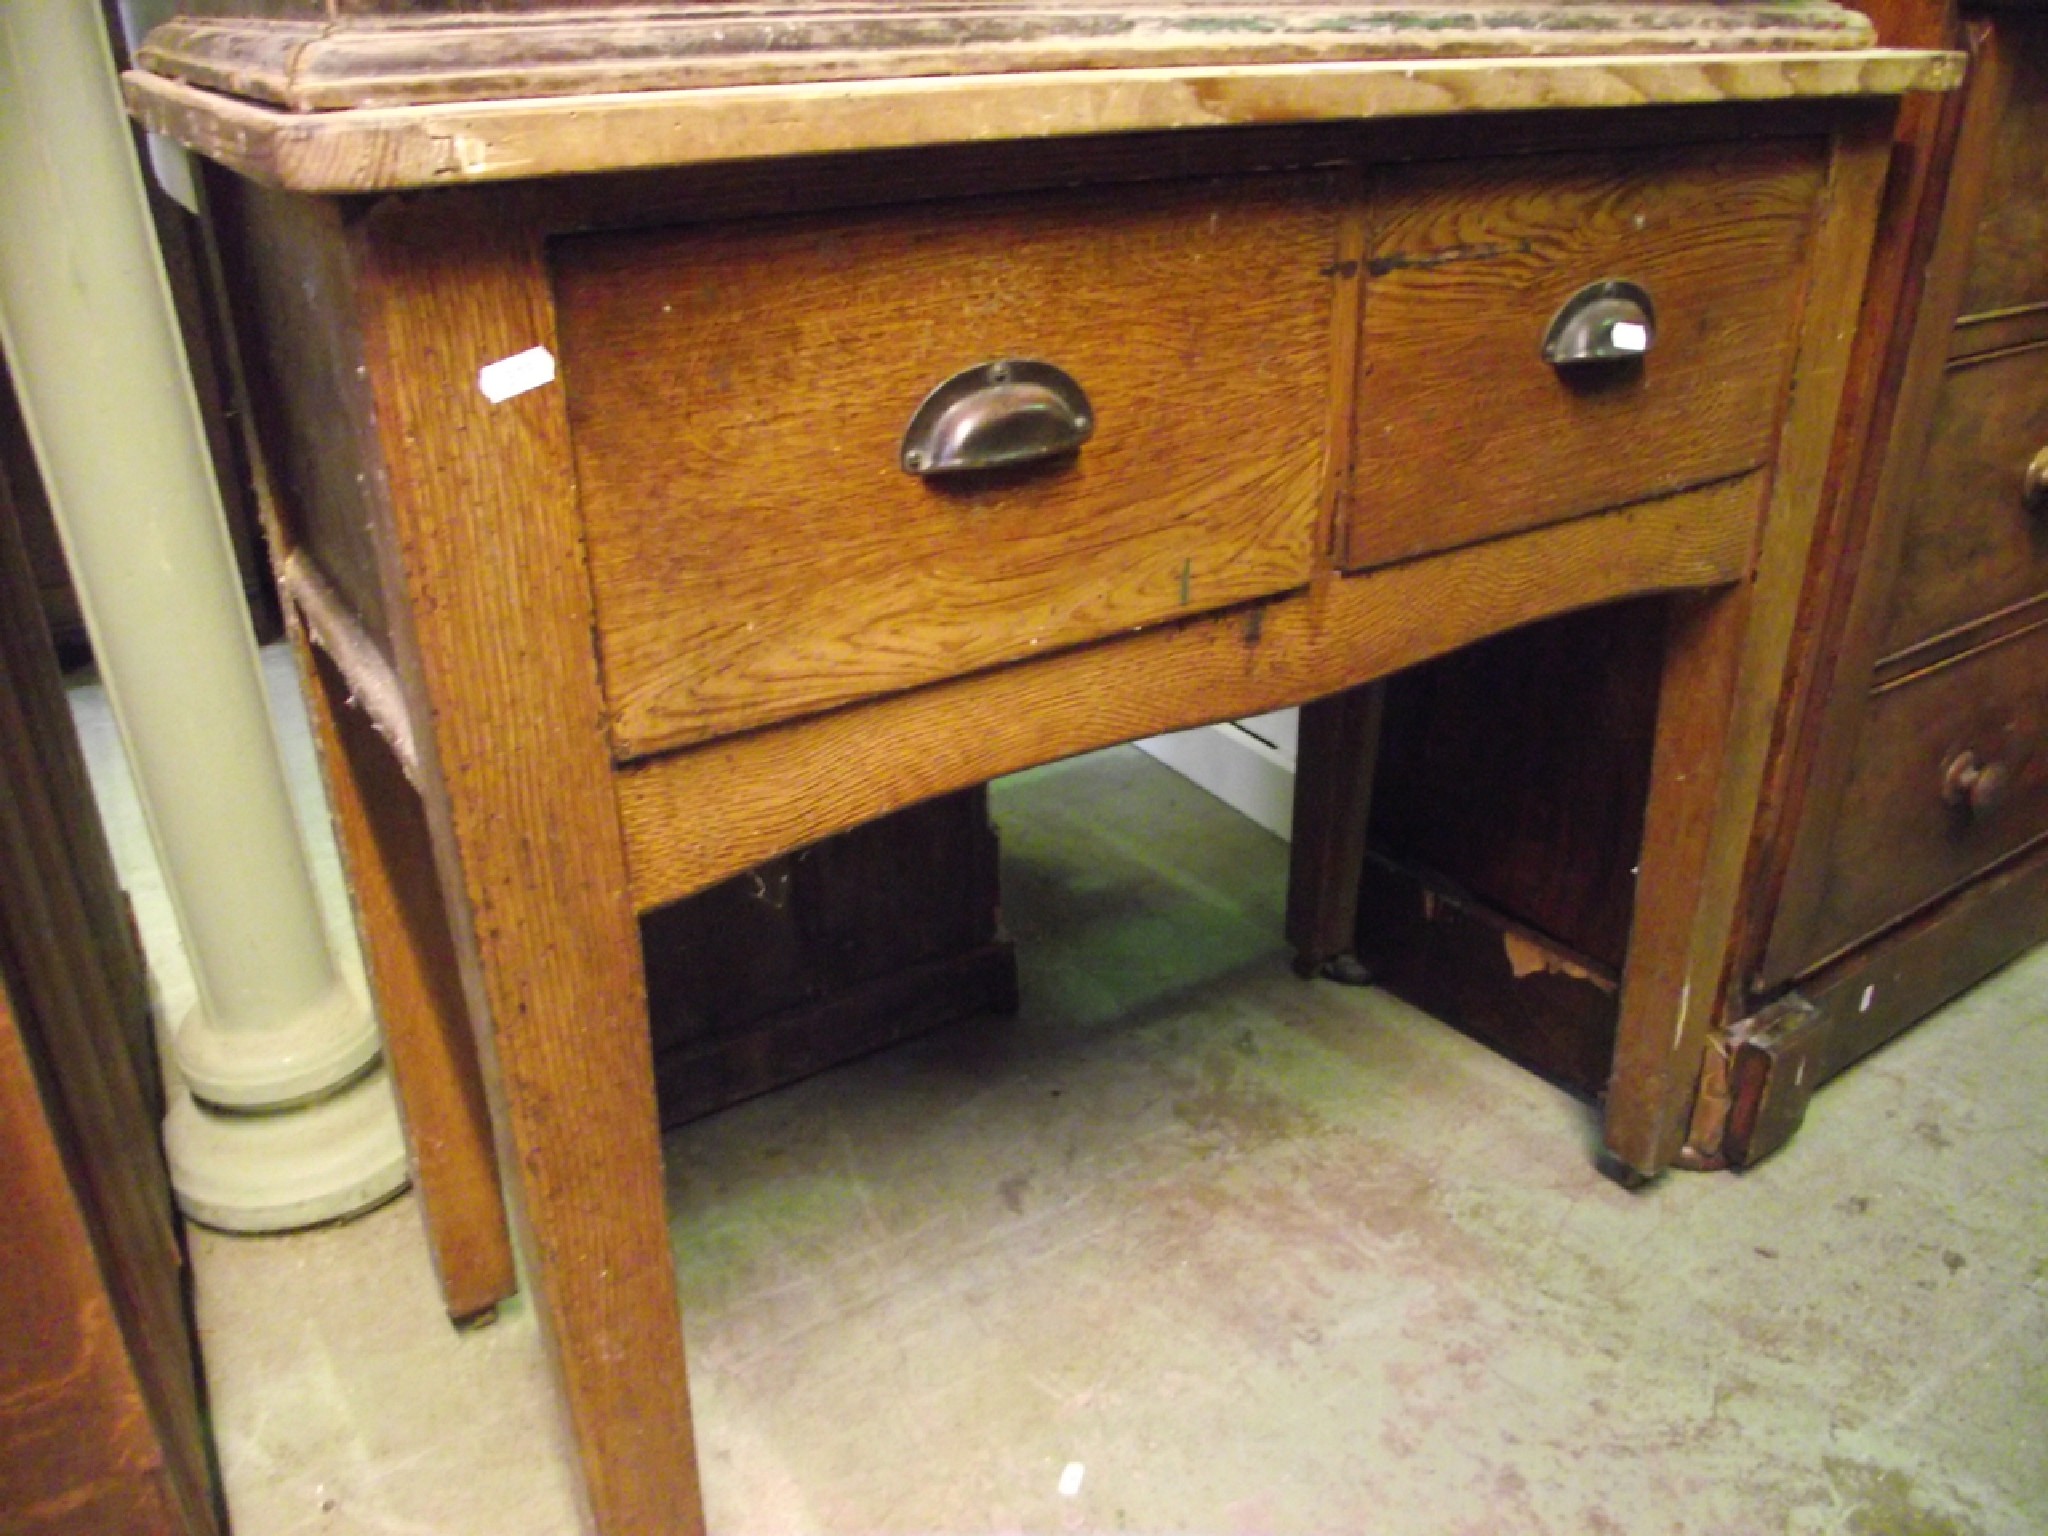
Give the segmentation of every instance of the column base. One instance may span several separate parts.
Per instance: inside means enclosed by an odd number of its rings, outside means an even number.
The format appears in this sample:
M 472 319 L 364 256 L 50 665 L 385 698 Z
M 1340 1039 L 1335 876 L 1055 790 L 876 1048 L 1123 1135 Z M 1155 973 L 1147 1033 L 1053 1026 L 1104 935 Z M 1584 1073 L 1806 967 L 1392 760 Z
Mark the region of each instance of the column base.
M 164 1123 L 164 1141 L 172 1184 L 180 1211 L 200 1225 L 235 1233 L 283 1232 L 345 1218 L 377 1206 L 403 1190 L 409 1180 L 406 1152 L 389 1077 L 381 1065 L 337 1094 L 294 1109 L 265 1113 L 224 1113 L 204 1107 L 181 1085 L 171 1084 L 171 1104 Z
M 205 1104 L 233 1110 L 273 1111 L 311 1102 L 363 1071 L 379 1052 L 380 1040 L 373 1014 L 355 990 L 339 980 L 293 1017 L 264 1021 L 261 1028 L 223 1028 L 196 1005 L 175 1032 L 175 1052 L 181 1078 L 195 1098 Z

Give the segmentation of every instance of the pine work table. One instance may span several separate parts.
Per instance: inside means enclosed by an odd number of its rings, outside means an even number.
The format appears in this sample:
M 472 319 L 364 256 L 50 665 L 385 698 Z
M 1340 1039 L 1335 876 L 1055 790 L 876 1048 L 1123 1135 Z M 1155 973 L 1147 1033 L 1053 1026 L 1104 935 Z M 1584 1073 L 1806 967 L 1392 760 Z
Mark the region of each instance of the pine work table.
M 1679 1154 L 1723 977 L 1724 952 L 1902 92 L 1953 87 L 1955 55 L 1873 49 L 1864 18 L 1820 0 L 1711 3 L 1052 4 L 444 6 L 215 1 L 151 34 L 125 84 L 134 115 L 207 157 L 203 191 L 231 302 L 273 540 L 450 1312 L 482 1313 L 514 1286 L 505 1208 L 524 1251 L 594 1532 L 639 1536 L 702 1528 L 656 1119 L 637 915 L 891 810 L 1082 750 L 1288 705 L 1305 705 L 1301 798 L 1352 806 L 1370 775 L 1380 677 L 1546 615 L 1667 593 L 1654 768 L 1604 1136 L 1614 1172 L 1648 1178 Z M 1294 942 L 1311 955 L 1336 931 L 1364 829 L 1327 814 L 1294 859 Z

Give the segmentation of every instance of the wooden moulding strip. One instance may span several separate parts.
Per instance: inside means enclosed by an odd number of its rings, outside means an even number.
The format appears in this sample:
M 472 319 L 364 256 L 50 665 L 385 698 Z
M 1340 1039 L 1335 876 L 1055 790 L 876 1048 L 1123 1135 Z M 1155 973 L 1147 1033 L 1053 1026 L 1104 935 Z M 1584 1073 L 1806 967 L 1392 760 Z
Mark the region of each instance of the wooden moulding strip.
M 519 178 L 942 144 L 1241 125 L 1397 118 L 1467 113 L 1895 95 L 1953 88 L 1962 80 L 1963 55 L 1929 50 L 1818 50 L 1807 52 L 1424 60 L 1059 71 L 629 92 L 296 113 L 260 106 L 142 71 L 125 75 L 128 107 L 146 125 L 256 180 L 303 193 L 351 194 Z
M 311 640 L 328 654 L 349 688 L 352 702 L 364 713 L 395 754 L 409 783 L 420 785 L 416 739 L 400 681 L 390 661 L 318 570 L 296 550 L 282 562 L 278 583 L 298 613 Z
M 1099 0 L 904 0 L 821 4 L 816 0 L 696 0 L 688 5 L 426 14 L 305 18 L 173 18 L 152 31 L 137 53 L 141 68 L 206 88 L 299 111 L 595 92 L 1075 69 L 1291 63 L 1354 59 L 1780 51 L 1870 48 L 1877 31 L 1862 14 L 1827 0 L 1580 0 L 1565 9 L 1533 0 L 1172 0 L 1106 5 Z
M 1330 578 L 1290 595 L 1175 623 L 623 766 L 616 780 L 635 903 L 642 911 L 680 898 L 763 861 L 894 809 L 1047 761 L 1141 737 L 1307 702 L 1540 618 L 1635 595 L 1724 585 L 1744 576 L 1765 477 L 1755 472 L 1692 491 L 1361 574 Z

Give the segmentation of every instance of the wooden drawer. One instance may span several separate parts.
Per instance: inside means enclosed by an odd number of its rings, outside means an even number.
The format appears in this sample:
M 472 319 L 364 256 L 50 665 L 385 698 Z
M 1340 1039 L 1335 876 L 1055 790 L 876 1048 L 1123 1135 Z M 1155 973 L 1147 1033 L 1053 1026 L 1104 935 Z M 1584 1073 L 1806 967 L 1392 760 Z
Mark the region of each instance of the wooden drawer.
M 2022 487 L 2029 463 L 2048 447 L 2048 345 L 1955 366 L 1943 380 L 1906 528 L 1899 576 L 1894 584 L 1883 648 L 1887 654 L 2048 590 L 2048 517 L 2028 510 Z
M 1963 882 L 2048 830 L 2048 625 L 1874 694 L 1831 846 L 1823 903 L 1805 950 L 1817 959 L 1856 942 Z M 2005 773 L 2004 794 L 1990 810 L 1973 812 L 1944 798 L 1948 766 L 1964 751 Z
M 1423 165 L 1386 172 L 1374 190 L 1344 561 L 1353 568 L 1390 561 L 1564 519 L 1733 474 L 1768 460 L 1793 349 L 1808 232 L 1824 177 L 1824 145 L 1795 141 L 1637 153 Z M 1580 289 L 1605 279 L 1629 279 L 1650 293 L 1657 329 L 1647 358 L 1560 371 L 1541 356 L 1552 317 Z
M 615 752 L 629 758 L 1298 586 L 1308 580 L 1324 483 L 1336 213 L 1327 177 L 1298 175 L 951 203 L 809 218 L 565 238 L 553 251 L 562 354 Z M 1096 426 L 1079 455 L 1026 470 L 926 482 L 898 467 L 903 431 L 926 392 L 960 370 L 1005 356 L 1045 359 L 1065 368 L 1088 392 Z
M 1969 275 L 1958 312 L 1960 316 L 1995 315 L 2023 306 L 2048 303 L 2048 193 L 2048 27 L 2048 16 L 2008 12 L 1998 17 L 1999 59 L 2011 72 L 1988 172 L 1981 215 L 1974 234 Z

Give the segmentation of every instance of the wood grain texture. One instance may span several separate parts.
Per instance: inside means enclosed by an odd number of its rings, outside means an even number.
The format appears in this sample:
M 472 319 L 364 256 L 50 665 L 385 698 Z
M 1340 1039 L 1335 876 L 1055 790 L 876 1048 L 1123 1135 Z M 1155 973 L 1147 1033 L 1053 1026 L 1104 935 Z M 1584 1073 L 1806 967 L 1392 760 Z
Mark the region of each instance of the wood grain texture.
M 641 925 L 653 1042 L 664 1125 L 673 1125 L 918 1032 L 1015 1000 L 1015 956 L 998 935 L 998 849 L 984 786 L 899 811 L 755 868 L 708 891 L 644 915 Z M 930 996 L 919 997 L 917 977 L 931 983 Z
M 1656 747 L 1604 1135 L 1608 1156 L 1637 1176 L 1670 1166 L 1683 1148 L 1688 1115 L 1708 1037 L 1725 1023 L 1733 927 L 1748 862 L 1780 694 L 1798 626 L 1799 606 L 1868 266 L 1874 224 L 1888 171 L 1894 113 L 1884 110 L 1845 122 L 1831 160 L 1827 189 L 1811 244 L 1793 376 L 1751 583 L 1718 602 L 1676 604 L 1660 696 Z M 1718 775 L 1718 804 L 1704 826 L 1697 814 Z
M 1970 621 L 1943 632 L 1924 643 L 1890 654 L 1869 675 L 1870 691 L 1875 694 L 1913 675 L 1920 674 L 2048 623 L 2048 591 L 2038 595 L 1980 614 Z
M 564 371 L 615 750 L 632 757 L 1306 584 L 1322 491 L 1336 215 L 1323 178 L 1268 178 L 900 209 L 789 222 L 567 239 L 554 248 Z M 926 482 L 898 465 L 903 430 L 924 395 L 959 369 L 1006 356 L 1052 360 L 1080 381 L 1094 409 L 1095 435 L 1071 460 L 1003 474 Z
M 278 561 L 278 583 L 308 640 L 322 649 L 347 686 L 347 702 L 364 714 L 410 781 L 418 782 L 418 751 L 402 683 L 378 643 L 365 632 L 344 602 L 301 550 L 294 549 Z
M 621 770 L 618 787 L 636 903 L 644 909 L 680 897 L 764 860 L 910 802 L 1100 746 L 1307 702 L 1542 616 L 1621 597 L 1732 583 L 1746 571 L 1762 484 L 1752 477 L 1321 585 L 1309 592 L 1164 626 L 1019 666 L 1003 668 L 645 761 Z
M 491 190 L 507 216 L 538 221 L 551 230 L 643 229 L 1049 191 L 1248 175 L 1320 168 L 1347 181 L 1340 198 L 1340 223 L 1357 226 L 1355 245 L 1340 260 L 1361 259 L 1366 220 L 1365 180 L 1372 164 L 1523 154 L 1565 154 L 1767 139 L 1820 139 L 1829 136 L 1845 104 L 1825 97 L 1762 102 L 1658 105 L 1622 112 L 1531 110 L 1375 120 L 1287 120 L 1204 134 L 1177 130 L 944 143 L 765 160 L 705 162 L 628 170 L 617 175 L 557 178 L 499 184 Z M 1950 97 L 1914 97 L 1938 104 Z
M 1985 614 L 2048 592 L 2048 518 L 2029 511 L 2022 494 L 2023 475 L 2032 459 L 2048 447 L 2048 346 L 2038 346 L 1950 368 L 1937 393 L 1916 485 L 1909 495 L 1903 538 L 1881 648 L 1888 654 L 1916 645 Z
M 1651 599 L 1574 614 L 1483 642 L 1392 678 L 1375 788 L 1371 841 L 1382 852 L 1619 975 L 1625 958 L 1650 766 L 1665 625 L 1662 600 Z M 1611 1046 L 1612 1018 L 1603 1032 Z
M 923 961 L 756 1020 L 719 1037 L 677 1042 L 656 1051 L 655 1070 L 664 1126 L 679 1125 L 765 1092 L 946 1025 L 1001 1027 L 985 1016 L 1014 1014 L 1018 1005 L 1016 955 L 1009 942 L 992 943 Z
M 0 974 L 0 1222 L 8 1259 L 0 1268 L 0 1298 L 9 1322 L 0 1332 L 0 1509 L 13 1536 L 198 1536 L 215 1528 L 207 1518 L 187 1519 L 168 1487 L 148 1406 L 96 1256 L 90 1217 L 70 1182 L 62 1133 L 40 1094 L 24 1026 Z
M 1604 59 L 1406 61 L 1066 72 L 722 88 L 296 114 L 256 105 L 141 71 L 123 77 L 130 110 L 148 126 L 257 181 L 306 192 L 356 193 L 481 181 L 915 146 L 1295 122 L 1870 96 L 1953 89 L 1962 76 L 1960 56 L 1934 51 L 1872 50 L 1786 54 L 1643 55 Z
M 1752 594 L 1746 585 L 1730 592 L 1675 599 L 1668 622 L 1650 781 L 1631 923 L 1632 943 L 1623 975 L 1603 1130 L 1605 1151 L 1627 1176 L 1652 1176 L 1677 1159 L 1691 1115 L 1702 1055 L 1716 1023 L 1724 940 L 1734 897 L 1727 846 L 1728 820 L 1747 826 L 1745 817 L 1716 815 L 1732 794 L 1727 775 L 1737 756 L 1735 694 L 1752 612 Z
M 206 201 L 219 254 L 221 295 L 239 339 L 235 378 L 255 490 L 325 779 L 393 1084 L 406 1129 L 409 1169 L 444 1304 L 459 1323 L 483 1317 L 517 1288 L 509 1232 L 449 904 L 434 864 L 433 832 L 420 797 L 437 793 L 423 778 L 415 713 L 427 714 L 415 664 L 401 678 L 399 637 L 410 637 L 360 332 L 357 265 L 337 210 L 239 185 L 218 170 L 209 176 Z M 338 592 L 328 572 L 345 571 L 350 593 Z
M 1838 815 L 1833 855 L 1822 876 L 1822 894 L 1809 941 L 1821 955 L 1835 954 L 1952 888 L 2048 831 L 2048 625 L 1884 689 L 1870 699 L 1863 742 Z M 2002 804 L 1975 817 L 1943 802 L 1943 771 L 1950 758 L 1963 750 L 2004 767 L 2009 778 Z
M 1619 987 L 1615 971 L 1506 915 L 1465 891 L 1374 851 L 1365 862 L 1358 905 L 1357 955 L 1379 987 L 1465 1032 L 1552 1081 L 1592 1101 L 1605 1089 L 1611 1072 Z
M 2048 15 L 2009 14 L 1998 17 L 1993 44 L 2001 55 L 2004 94 L 1995 144 L 1991 152 L 1982 209 L 1972 237 L 1970 273 L 1957 306 L 1963 316 L 1998 312 L 2048 299 L 2048 267 L 2041 254 L 2048 249 L 2048 157 L 2041 148 L 2048 143 Z
M 493 406 L 477 387 L 479 367 L 536 345 L 557 347 L 539 243 L 491 222 L 474 204 L 441 200 L 383 204 L 360 228 L 366 351 L 390 482 L 409 634 L 398 637 L 429 708 L 416 711 L 423 781 L 446 793 L 426 803 L 470 1005 L 478 1030 L 500 1155 L 594 1530 L 609 1536 L 668 1536 L 702 1527 L 675 1283 L 668 1247 L 640 953 L 608 763 L 566 423 L 559 390 L 542 388 Z
M 1746 1031 L 1737 1059 L 1739 1093 L 1727 1129 L 1727 1159 L 1734 1166 L 1750 1166 L 1781 1149 L 1796 1128 L 1806 1095 L 2048 937 L 2048 839 L 2034 843 L 1933 906 L 1906 917 L 1877 942 L 1861 946 L 1807 979 L 1787 999 L 1798 1007 L 1790 1028 L 1765 1038 Z M 1811 1064 L 1804 1079 L 1795 1078 L 1801 1059 Z
M 2048 302 L 2039 302 L 1958 318 L 1950 356 L 1952 362 L 1960 362 L 1980 355 L 2005 352 L 2048 343 Z
M 391 1078 L 405 1126 L 409 1166 L 445 1306 L 457 1323 L 479 1319 L 518 1288 L 490 1120 L 458 959 L 422 801 L 381 731 L 360 704 L 359 686 L 340 670 L 330 649 L 313 650 L 309 635 L 294 627 L 303 688 L 325 772 L 333 821 L 344 859 Z
M 1919 277 L 1918 293 L 1900 310 L 1903 348 L 1890 365 L 1897 380 L 1890 396 L 1870 418 L 1868 459 L 1849 493 L 1857 502 L 1845 514 L 1860 525 L 1861 544 L 1844 546 L 1834 564 L 1857 572 L 1836 630 L 1822 637 L 1814 706 L 1809 765 L 1776 884 L 1759 887 L 1770 914 L 1768 940 L 1751 951 L 1748 979 L 1753 998 L 1765 998 L 1825 957 L 1810 940 L 1844 793 L 1855 762 L 1869 680 L 1883 655 L 1883 638 L 1912 503 L 1953 339 L 1953 329 L 1986 187 L 1990 152 L 2002 115 L 2010 58 L 1993 46 L 1991 25 L 1973 21 L 1967 31 L 1973 65 L 1967 90 L 1956 99 L 1924 153 L 1938 158 L 1926 181 L 1910 271 Z
M 1373 781 L 1385 704 L 1386 685 L 1374 683 L 1304 704 L 1300 712 L 1285 929 L 1297 972 L 1310 977 L 1336 957 L 1352 952 L 1357 937 L 1359 881 L 1373 799 Z
M 1893 173 L 1888 177 L 1833 450 L 1816 525 L 1786 687 L 1782 692 L 1778 743 L 1762 789 L 1759 829 L 1737 921 L 1738 973 L 1747 1009 L 1766 995 L 1756 986 L 1780 903 L 1793 888 L 1793 864 L 1812 827 L 1828 814 L 1818 806 L 1839 783 L 1835 765 L 1845 757 L 1869 656 L 1856 657 L 1844 637 L 1865 631 L 1876 567 L 1866 555 L 1882 537 L 1870 514 L 1911 364 L 1914 323 L 1940 218 L 1962 98 L 1920 96 L 1903 102 L 1894 129 Z M 1866 0 L 1865 7 L 1888 45 L 1954 46 L 1962 36 L 1953 0 Z
M 5 481 L 0 481 L 0 1254 L 0 1497 L 7 1529 L 35 1536 L 173 1532 L 178 1536 L 210 1536 L 221 1528 L 207 1455 L 191 1323 L 184 1304 L 183 1259 L 157 1127 L 163 1104 L 142 960 L 102 833 Z
M 883 6 L 697 2 L 689 6 L 603 5 L 526 15 L 537 7 L 493 6 L 497 14 L 434 16 L 413 5 L 381 19 L 363 13 L 267 23 L 193 17 L 173 19 L 151 33 L 138 57 L 145 69 L 204 87 L 305 112 L 463 100 L 878 78 L 1198 64 L 1265 63 L 1372 57 L 1836 49 L 1869 46 L 1873 29 L 1858 13 L 1820 0 L 1771 3 L 1543 3 L 1539 0 L 1470 0 L 1456 6 L 1406 0 L 1177 0 L 1114 8 L 1079 0 L 920 0 Z
M 205 179 L 205 199 L 239 347 L 240 388 L 270 491 L 267 515 L 275 519 L 273 564 L 295 550 L 339 599 L 339 608 L 388 659 L 392 644 L 376 533 L 384 521 L 381 465 L 375 451 L 375 426 L 356 321 L 355 284 L 336 206 L 314 199 L 284 196 L 216 172 Z
M 1763 463 L 1771 452 L 1812 216 L 1826 168 L 1824 141 L 1596 156 L 1451 163 L 1380 172 L 1374 185 L 1350 516 L 1343 551 L 1347 567 L 1383 563 L 1723 477 Z M 1567 377 L 1542 359 L 1540 348 L 1553 316 L 1583 286 L 1616 277 L 1641 283 L 1656 304 L 1655 344 L 1641 364 Z
M 3 712 L 9 734 L 0 740 L 0 764 L 6 765 L 20 814 L 37 827 L 39 858 L 20 850 L 12 864 L 0 869 L 0 892 L 19 889 L 41 915 L 55 895 L 45 888 L 59 881 L 77 900 L 68 925 L 46 937 L 84 945 L 67 963 L 80 974 L 64 985 L 89 991 L 97 1028 L 109 1032 L 101 1043 L 122 1057 L 150 1115 L 160 1116 L 165 1105 L 148 975 L 125 894 L 119 882 L 59 674 L 55 636 L 37 599 L 44 572 L 36 565 L 32 518 L 49 514 L 44 489 L 24 432 L 21 457 L 0 462 L 0 682 L 10 695 Z M 0 416 L 23 426 L 4 368 L 0 366 Z M 36 498 L 31 506 L 19 499 L 25 491 Z

